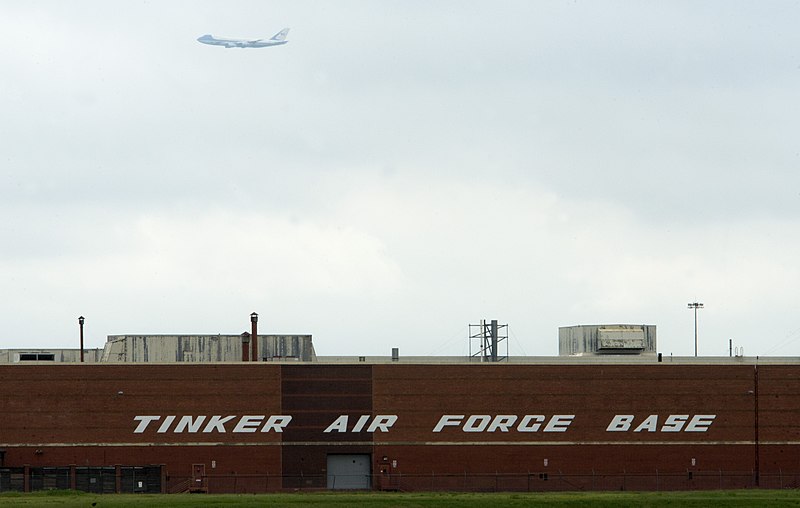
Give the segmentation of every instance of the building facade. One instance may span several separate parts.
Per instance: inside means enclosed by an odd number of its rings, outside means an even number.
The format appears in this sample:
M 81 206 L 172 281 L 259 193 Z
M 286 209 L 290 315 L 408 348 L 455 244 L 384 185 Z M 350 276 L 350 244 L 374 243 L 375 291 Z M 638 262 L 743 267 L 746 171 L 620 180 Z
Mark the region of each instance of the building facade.
M 58 487 L 107 492 L 263 492 L 300 489 L 482 490 L 660 490 L 799 486 L 800 459 L 800 363 L 770 362 L 738 358 L 715 362 L 517 363 L 477 364 L 252 362 L 201 364 L 0 364 L 0 399 L 4 405 L 0 429 L 0 490 L 33 490 Z

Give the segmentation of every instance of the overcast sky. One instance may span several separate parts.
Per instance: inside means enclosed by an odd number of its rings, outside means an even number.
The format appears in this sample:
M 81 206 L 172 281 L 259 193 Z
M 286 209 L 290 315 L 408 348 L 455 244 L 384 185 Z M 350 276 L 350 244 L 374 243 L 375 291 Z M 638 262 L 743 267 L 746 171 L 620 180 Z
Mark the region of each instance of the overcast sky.
M 0 6 L 0 290 L 0 348 L 78 347 L 78 315 L 86 316 L 86 347 L 101 347 L 112 334 L 237 334 L 249 329 L 249 313 L 260 313 L 260 333 L 311 334 L 320 355 L 389 355 L 393 346 L 403 355 L 460 355 L 469 353 L 468 324 L 491 318 L 509 325 L 511 355 L 556 355 L 560 325 L 629 323 L 657 325 L 658 350 L 669 356 L 694 354 L 692 301 L 706 304 L 699 312 L 699 355 L 728 355 L 729 338 L 748 355 L 800 356 L 800 3 L 793 1 L 324 1 L 76 1 L 3 2 Z M 291 28 L 286 46 L 258 49 L 227 49 L 197 43 L 200 34 L 267 39 L 286 26 Z

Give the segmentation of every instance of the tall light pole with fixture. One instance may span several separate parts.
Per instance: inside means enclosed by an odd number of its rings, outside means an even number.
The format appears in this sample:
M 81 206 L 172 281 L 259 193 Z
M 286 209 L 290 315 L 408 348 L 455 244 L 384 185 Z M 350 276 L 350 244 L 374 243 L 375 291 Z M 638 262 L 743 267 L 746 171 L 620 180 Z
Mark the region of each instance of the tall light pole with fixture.
M 697 357 L 698 355 L 698 348 L 697 317 L 697 310 L 704 308 L 704 304 L 699 302 L 688 303 L 688 308 L 694 310 L 694 342 L 695 346 L 694 351 L 694 356 Z
M 80 362 L 83 363 L 84 361 L 84 325 L 85 319 L 82 315 L 78 319 L 80 334 Z

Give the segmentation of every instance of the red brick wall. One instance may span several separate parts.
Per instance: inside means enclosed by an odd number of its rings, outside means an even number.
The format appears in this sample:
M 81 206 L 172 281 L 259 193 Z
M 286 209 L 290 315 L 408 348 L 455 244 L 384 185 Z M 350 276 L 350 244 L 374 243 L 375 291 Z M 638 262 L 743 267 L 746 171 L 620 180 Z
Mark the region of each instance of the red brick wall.
M 617 488 L 619 481 L 634 486 L 637 474 L 657 475 L 662 488 L 686 488 L 722 485 L 724 479 L 709 476 L 711 471 L 776 474 L 779 482 L 800 471 L 800 366 L 748 365 L 403 365 L 289 365 L 254 363 L 203 365 L 0 365 L 0 445 L 5 451 L 5 466 L 130 465 L 163 464 L 170 477 L 190 476 L 192 464 L 206 464 L 206 474 L 228 477 L 217 482 L 219 489 L 232 490 L 231 476 L 240 475 L 239 490 L 325 487 L 326 459 L 329 453 L 372 453 L 374 473 L 385 456 L 394 473 L 407 475 L 408 488 L 456 488 L 469 475 L 486 477 L 486 490 L 506 480 L 514 490 L 522 483 L 549 489 L 554 475 L 579 475 L 569 480 L 578 488 Z M 187 416 L 291 415 L 293 419 L 283 432 L 232 433 L 236 419 L 225 425 L 227 432 L 173 432 L 177 419 Z M 432 430 L 443 415 L 515 415 L 519 418 L 509 432 L 466 432 L 450 425 L 437 434 Z M 564 432 L 536 432 L 517 432 L 514 427 L 524 415 L 576 415 Z M 660 432 L 670 415 L 716 415 L 706 432 Z M 351 432 L 360 415 L 397 415 L 389 432 Z M 635 420 L 628 432 L 608 432 L 607 428 L 616 415 L 633 415 Z M 161 420 L 151 423 L 145 432 L 135 434 L 135 415 L 159 415 Z M 348 417 L 347 432 L 322 432 L 342 414 Z M 651 415 L 658 415 L 656 432 L 632 430 Z M 157 432 L 166 415 L 177 416 L 168 432 Z M 280 483 L 268 484 L 267 475 L 284 476 Z M 426 475 L 450 475 L 439 484 Z

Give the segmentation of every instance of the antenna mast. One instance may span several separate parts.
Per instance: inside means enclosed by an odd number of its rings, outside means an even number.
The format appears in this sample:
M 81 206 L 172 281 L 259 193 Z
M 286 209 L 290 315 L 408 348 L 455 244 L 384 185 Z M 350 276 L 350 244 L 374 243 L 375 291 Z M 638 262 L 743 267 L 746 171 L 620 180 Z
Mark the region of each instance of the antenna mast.
M 497 320 L 491 320 L 488 324 L 486 320 L 481 320 L 480 324 L 469 324 L 470 351 L 470 358 L 478 357 L 480 362 L 494 362 L 507 361 L 508 357 L 508 343 L 507 324 L 499 325 Z M 500 345 L 504 342 L 506 346 L 506 352 L 505 356 L 500 356 Z M 476 352 L 473 353 L 473 342 L 475 342 Z

